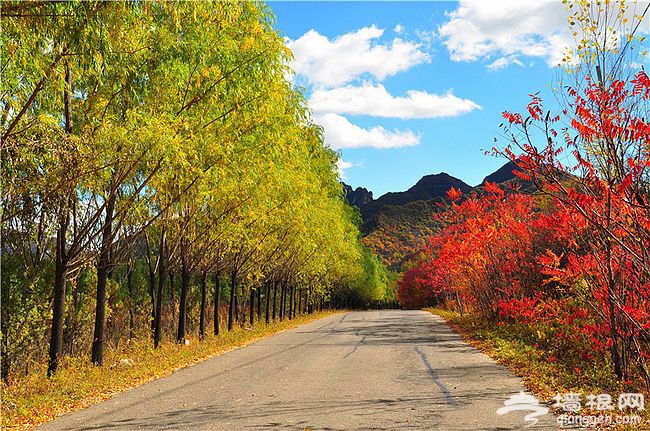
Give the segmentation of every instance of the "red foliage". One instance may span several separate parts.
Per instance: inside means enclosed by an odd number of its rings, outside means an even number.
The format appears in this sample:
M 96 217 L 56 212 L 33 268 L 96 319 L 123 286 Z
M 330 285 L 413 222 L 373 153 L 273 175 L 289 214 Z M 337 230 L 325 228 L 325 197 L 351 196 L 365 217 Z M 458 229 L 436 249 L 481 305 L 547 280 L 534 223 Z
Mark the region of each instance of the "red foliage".
M 629 82 L 614 79 L 607 84 L 588 81 L 584 91 L 569 90 L 574 110 L 570 119 L 571 129 L 563 129 L 564 142 L 557 142 L 549 112 L 544 118 L 531 110 L 541 106 L 541 101 L 535 97 L 528 108 L 531 117 L 509 125 L 526 137 L 520 141 L 514 140 L 512 145 L 520 151 L 518 155 L 510 146 L 501 152 L 511 159 L 523 161 L 522 167 L 537 187 L 552 198 L 562 216 L 556 226 L 558 232 L 571 232 L 559 253 L 548 251 L 538 260 L 548 281 L 561 285 L 567 294 L 579 298 L 592 315 L 593 323 L 584 325 L 580 331 L 590 339 L 595 349 L 608 349 L 618 378 L 624 381 L 635 365 L 650 388 L 650 373 L 646 361 L 650 347 L 650 257 L 650 210 L 647 199 L 649 185 L 648 176 L 650 164 L 650 125 L 647 121 L 647 104 L 650 97 L 650 80 L 643 69 Z M 539 148 L 532 145 L 530 129 L 546 130 L 546 146 Z M 572 157 L 563 156 L 567 151 Z
M 462 195 L 462 191 L 453 187 L 445 193 L 450 201 L 454 202 L 458 201 L 461 197 Z
M 400 283 L 400 300 L 410 306 L 427 305 L 448 297 L 455 299 L 462 307 L 476 309 L 494 317 L 498 315 L 497 300 L 532 294 L 543 284 L 542 266 L 536 259 L 550 248 L 555 248 L 556 236 L 555 229 L 557 213 L 537 211 L 534 207 L 534 199 L 530 196 L 519 194 L 505 194 L 504 190 L 492 183 L 486 183 L 484 196 L 473 195 L 438 216 L 447 226 L 432 238 L 419 266 L 405 273 Z
M 504 112 L 513 145 L 493 152 L 506 156 L 524 170 L 519 177 L 534 184 L 546 196 L 543 200 L 520 194 L 507 193 L 496 185 L 487 182 L 483 196 L 473 195 L 463 200 L 454 189 L 447 193 L 452 205 L 439 216 L 446 226 L 431 239 L 420 265 L 405 273 L 400 283 L 399 298 L 410 306 L 420 306 L 452 299 L 460 309 L 482 314 L 495 323 L 523 326 L 545 343 L 554 358 L 564 350 L 558 346 L 577 345 L 585 347 L 580 354 L 585 361 L 591 358 L 589 351 L 608 351 L 618 378 L 625 382 L 634 365 L 650 387 L 648 360 L 650 356 L 650 212 L 647 193 L 650 188 L 650 125 L 643 113 L 650 97 L 650 79 L 642 70 L 628 83 L 616 79 L 608 85 L 589 82 L 584 92 L 568 89 L 574 111 L 570 117 L 571 128 L 553 129 L 561 117 L 544 113 L 541 99 L 533 94 L 525 119 L 521 114 Z M 533 127 L 546 133 L 544 146 L 534 146 L 531 131 Z

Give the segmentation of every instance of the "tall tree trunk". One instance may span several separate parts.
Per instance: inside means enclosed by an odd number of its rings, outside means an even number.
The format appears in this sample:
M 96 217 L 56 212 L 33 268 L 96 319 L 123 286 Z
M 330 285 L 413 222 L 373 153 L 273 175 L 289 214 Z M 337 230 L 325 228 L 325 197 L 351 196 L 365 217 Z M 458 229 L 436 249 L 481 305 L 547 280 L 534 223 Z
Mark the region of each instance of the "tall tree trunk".
M 150 319 L 151 336 L 153 337 L 155 330 L 156 308 L 155 282 L 155 274 L 154 270 L 150 266 L 149 271 L 149 293 L 151 305 L 151 321 Z
M 273 281 L 273 304 L 272 317 L 274 322 L 275 322 L 277 313 L 276 314 L 277 302 L 277 297 L 278 285 L 277 281 Z
M 159 274 L 158 289 L 156 297 L 156 306 L 154 324 L 154 348 L 158 347 L 161 340 L 162 324 L 162 301 L 165 281 L 167 277 L 167 259 L 165 251 L 166 233 L 164 229 L 163 230 L 161 236 L 159 251 Z
M 235 300 L 234 317 L 235 318 L 234 323 L 236 323 L 240 322 L 241 318 L 240 319 L 241 309 L 239 298 L 239 295 L 236 294 L 235 296 Z
M 270 300 L 271 296 L 270 287 L 270 282 L 268 281 L 265 283 L 266 287 L 266 296 L 265 317 L 265 321 L 267 325 L 270 323 Z
M 8 381 L 9 374 L 12 361 L 9 353 L 9 349 L 11 344 L 7 336 L 8 334 L 8 329 L 11 325 L 9 309 L 8 308 L 8 287 L 6 284 L 2 286 L 2 290 L 0 298 L 2 301 L 0 309 L 1 316 L 0 321 L 0 332 L 2 336 L 0 352 L 1 359 L 0 368 L 2 380 L 6 382 Z
M 255 291 L 251 286 L 249 294 L 249 322 L 250 326 L 253 326 L 254 322 L 254 313 Z
M 286 300 L 287 294 L 286 296 L 287 290 L 285 282 L 280 287 L 280 321 L 284 321 L 284 307 Z
M 282 304 L 283 302 L 282 311 L 282 318 L 285 319 L 287 318 L 287 310 L 289 307 L 289 301 L 287 301 L 289 294 L 289 286 L 290 285 L 286 284 L 282 287 L 284 287 L 284 292 L 282 295 Z
M 59 357 L 61 353 L 63 341 L 63 324 L 65 308 L 65 293 L 68 264 L 68 257 L 66 251 L 66 234 L 69 221 L 69 214 L 66 208 L 66 213 L 62 218 L 58 227 L 56 237 L 55 276 L 54 290 L 53 313 L 49 351 L 48 376 L 52 375 L 56 372 L 58 365 Z
M 103 365 L 103 356 L 105 328 L 106 288 L 110 269 L 111 249 L 113 238 L 112 226 L 115 203 L 115 195 L 112 190 L 113 186 L 113 181 L 110 182 L 110 193 L 106 207 L 106 213 L 102 236 L 100 255 L 97 267 L 97 286 L 96 299 L 95 322 L 92 349 L 92 362 L 96 365 Z
M 175 276 L 174 272 L 170 271 L 169 272 L 169 294 L 171 302 L 175 302 L 175 283 L 174 285 L 175 280 Z
M 294 287 L 293 290 L 293 297 L 294 295 L 293 303 L 294 301 L 293 308 L 293 317 L 295 318 L 297 315 L 299 311 L 298 306 L 297 308 L 298 300 L 298 296 L 299 292 L 297 287 Z
M 181 258 L 182 262 L 181 267 L 181 287 L 179 309 L 177 341 L 179 343 L 184 343 L 185 339 L 186 331 L 187 300 L 190 278 L 189 270 L 187 268 L 186 260 L 184 250 Z
M 68 206 L 68 202 L 66 202 L 63 209 L 64 213 L 60 218 L 56 236 L 55 277 L 54 290 L 53 313 L 49 351 L 48 372 L 46 373 L 50 376 L 56 372 L 60 355 L 62 350 L 63 338 L 63 325 L 65 309 L 65 293 L 68 264 L 68 258 L 66 248 L 66 234 L 70 217 Z M 71 76 L 68 62 L 65 65 L 65 78 L 66 84 L 63 91 L 64 111 L 64 129 L 67 134 L 71 134 L 73 129 L 72 123 L 71 104 Z M 8 135 L 10 131 L 9 128 L 3 136 L 3 141 Z M 62 57 L 57 57 L 56 63 Z
M 230 297 L 228 313 L 228 321 L 227 323 L 228 331 L 231 331 L 233 327 L 233 323 L 235 303 L 235 299 L 236 295 L 235 296 L 236 284 L 236 271 L 233 269 L 231 272 L 231 276 Z
M 289 289 L 289 319 L 291 320 L 293 319 L 294 307 L 295 306 L 294 301 L 294 291 L 295 287 L 292 285 Z
M 311 285 L 308 289 L 307 296 L 307 312 L 308 314 L 312 314 L 313 312 L 313 301 L 312 288 Z
M 201 279 L 201 300 L 200 311 L 199 334 L 199 339 L 203 341 L 205 334 L 205 318 L 207 290 L 206 286 L 207 280 L 207 274 L 203 272 Z
M 258 322 L 261 321 L 262 316 L 261 299 L 262 301 L 261 294 L 262 290 L 262 286 L 261 285 L 257 287 L 257 316 Z
M 241 301 L 239 301 L 239 297 L 237 298 L 239 302 L 238 301 L 238 305 L 237 309 L 240 317 L 238 321 L 240 323 L 240 327 L 245 327 L 245 324 L 247 320 L 246 315 L 246 305 L 245 290 L 243 286 L 242 287 Z
M 133 274 L 134 270 L 130 263 L 128 268 L 127 277 L 127 290 L 129 293 L 129 340 L 132 340 L 134 338 L 134 334 L 136 307 L 136 302 L 134 297 L 133 282 Z
M 286 283 L 283 283 L 281 287 L 280 309 L 280 320 L 283 321 L 285 316 L 286 300 Z
M 169 295 L 170 299 L 171 309 L 170 313 L 172 318 L 171 321 L 171 326 L 172 332 L 176 326 L 175 319 L 174 307 L 175 303 L 175 274 L 171 271 L 169 271 Z
M 213 325 L 214 335 L 218 336 L 220 332 L 220 312 L 219 314 L 221 291 L 221 284 L 220 273 L 218 270 L 215 276 L 215 282 L 214 305 L 214 311 L 213 309 L 214 318 Z
M 294 316 L 295 317 L 301 314 L 301 308 L 302 302 L 301 298 L 302 290 L 296 287 L 296 288 L 295 311 Z
M 249 302 L 249 322 L 250 326 L 253 326 L 254 322 L 254 312 L 255 292 L 253 288 L 254 287 L 251 287 L 249 297 L 250 295 Z

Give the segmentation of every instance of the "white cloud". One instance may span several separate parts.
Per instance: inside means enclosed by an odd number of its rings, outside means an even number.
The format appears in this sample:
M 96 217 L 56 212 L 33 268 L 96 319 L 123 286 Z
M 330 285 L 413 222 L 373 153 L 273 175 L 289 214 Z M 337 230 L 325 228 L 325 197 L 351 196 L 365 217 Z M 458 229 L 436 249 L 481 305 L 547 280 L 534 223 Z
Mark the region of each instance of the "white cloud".
M 315 121 L 324 127 L 324 135 L 326 144 L 335 150 L 346 148 L 360 148 L 364 147 L 383 148 L 393 148 L 414 146 L 420 144 L 420 137 L 410 130 L 387 130 L 381 126 L 377 126 L 367 129 L 353 124 L 343 116 L 333 113 L 324 114 L 315 116 Z
M 294 56 L 292 67 L 297 74 L 303 76 L 312 84 L 330 87 L 343 85 L 356 79 L 365 74 L 370 75 L 381 82 L 387 77 L 407 70 L 416 65 L 430 61 L 429 55 L 421 50 L 418 43 L 406 41 L 400 38 L 395 38 L 388 44 L 382 44 L 377 41 L 385 31 L 373 25 L 337 37 L 331 40 L 312 29 L 296 40 L 288 40 L 287 43 Z
M 368 128 L 358 126 L 342 115 L 365 115 L 383 118 L 416 119 L 454 117 L 482 108 L 472 100 L 456 97 L 451 89 L 442 95 L 424 91 L 410 90 L 401 96 L 392 96 L 381 83 L 385 79 L 405 71 L 417 65 L 431 60 L 423 42 L 414 42 L 398 37 L 388 40 L 382 39 L 384 30 L 372 25 L 330 39 L 312 29 L 295 40 L 287 39 L 287 44 L 294 56 L 292 67 L 298 79 L 312 91 L 309 103 L 315 119 L 323 128 L 326 143 L 335 150 L 347 148 L 394 148 L 414 146 L 420 143 L 420 134 L 408 129 L 388 129 L 380 125 Z M 340 172 L 352 166 L 342 161 L 338 164 Z M 398 35 L 406 30 L 398 23 L 393 29 Z
M 337 167 L 339 176 L 341 179 L 345 179 L 345 170 L 350 168 L 354 166 L 354 164 L 350 162 L 344 161 L 343 159 L 339 159 L 337 162 Z
M 351 86 L 346 86 L 328 90 L 320 89 L 314 91 L 309 101 L 310 106 L 315 113 L 330 113 L 360 115 L 366 115 L 387 118 L 414 119 L 451 117 L 465 114 L 481 107 L 471 100 L 459 98 L 450 90 L 443 95 L 439 95 L 423 91 L 409 90 L 404 97 L 394 97 L 380 84 L 375 85 L 366 83 L 359 87 Z
M 415 31 L 417 38 L 422 44 L 424 46 L 430 51 L 436 48 L 434 46 L 439 39 L 438 34 L 435 30 L 427 30 L 419 29 Z
M 461 0 L 459 6 L 448 14 L 448 21 L 438 28 L 438 35 L 446 46 L 452 61 L 486 61 L 488 69 L 495 70 L 501 69 L 511 64 L 520 64 L 518 57 L 528 57 L 541 58 L 550 66 L 559 65 L 567 52 L 567 48 L 574 47 L 577 40 L 582 39 L 579 34 L 574 37 L 567 22 L 568 14 L 564 6 L 560 1 L 546 0 L 499 0 L 483 1 Z M 619 34 L 626 34 L 637 21 L 634 17 L 644 9 L 648 2 L 630 3 L 624 15 L 628 20 L 627 24 L 617 30 Z M 650 25 L 649 18 L 647 14 L 639 29 L 646 32 Z M 617 39 L 608 31 L 608 43 L 616 44 Z M 577 62 L 578 58 L 571 61 Z
M 558 1 L 549 2 L 524 0 L 476 1 L 461 0 L 459 7 L 447 15 L 450 19 L 437 30 L 449 52 L 451 59 L 455 61 L 474 61 L 497 56 L 501 57 L 491 64 L 492 68 L 496 69 L 512 63 L 516 56 L 542 57 L 551 67 L 558 64 L 571 40 L 568 34 L 564 5 Z
M 524 64 L 515 57 L 501 57 L 486 66 L 488 70 L 496 71 L 504 68 L 511 64 L 515 64 L 519 66 L 524 66 Z

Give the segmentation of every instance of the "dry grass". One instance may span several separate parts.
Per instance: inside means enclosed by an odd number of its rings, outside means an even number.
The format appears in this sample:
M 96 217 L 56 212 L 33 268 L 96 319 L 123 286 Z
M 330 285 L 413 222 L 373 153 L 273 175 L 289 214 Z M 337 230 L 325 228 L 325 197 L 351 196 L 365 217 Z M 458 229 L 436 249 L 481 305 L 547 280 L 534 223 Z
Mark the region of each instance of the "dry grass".
M 239 329 L 217 336 L 208 336 L 200 343 L 197 338 L 190 338 L 190 345 L 180 345 L 170 341 L 163 342 L 159 348 L 154 350 L 150 339 L 136 340 L 119 346 L 115 349 L 106 352 L 104 366 L 98 367 L 91 364 L 87 358 L 64 358 L 55 377 L 46 378 L 46 364 L 35 367 L 29 375 L 16 379 L 9 385 L 2 384 L 2 427 L 6 429 L 25 430 L 46 422 L 66 413 L 84 408 L 124 391 L 158 378 L 166 376 L 177 370 L 294 327 L 336 313 L 330 310 L 267 325 L 262 323 L 248 329 Z M 133 365 L 121 363 L 121 358 L 133 361 Z
M 579 373 L 562 363 L 549 361 L 547 352 L 524 341 L 510 332 L 508 327 L 492 327 L 485 322 L 471 315 L 466 314 L 461 317 L 459 313 L 443 309 L 428 309 L 428 311 L 443 318 L 455 331 L 462 335 L 466 342 L 480 350 L 521 378 L 525 387 L 540 399 L 550 404 L 554 403 L 553 396 L 570 392 L 581 393 L 583 397 L 587 394 L 609 393 L 614 397 L 621 393 L 632 392 L 620 386 L 613 378 L 611 370 L 604 361 L 595 361 L 592 367 Z M 623 431 L 646 430 L 650 429 L 650 408 L 642 411 L 628 413 L 641 416 L 643 423 L 639 426 L 623 426 L 606 428 Z M 599 415 L 603 412 L 583 410 L 579 414 L 588 415 Z

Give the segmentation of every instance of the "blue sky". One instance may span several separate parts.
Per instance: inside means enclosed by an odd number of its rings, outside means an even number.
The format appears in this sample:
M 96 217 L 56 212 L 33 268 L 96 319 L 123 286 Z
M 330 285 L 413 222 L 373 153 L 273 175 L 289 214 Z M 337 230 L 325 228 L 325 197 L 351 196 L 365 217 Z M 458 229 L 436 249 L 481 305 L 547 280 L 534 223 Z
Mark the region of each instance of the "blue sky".
M 296 59 L 292 66 L 296 69 L 295 83 L 304 87 L 315 118 L 325 129 L 326 143 L 341 153 L 344 181 L 350 185 L 367 187 L 377 197 L 386 192 L 406 190 L 425 174 L 446 172 L 474 186 L 503 164 L 504 160 L 484 155 L 499 134 L 502 110 L 521 111 L 529 100 L 528 94 L 540 91 L 547 107 L 556 107 L 551 85 L 559 78 L 557 64 L 569 39 L 565 12 L 560 2 L 519 2 L 489 2 L 269 2 L 277 18 L 277 28 L 287 39 Z

